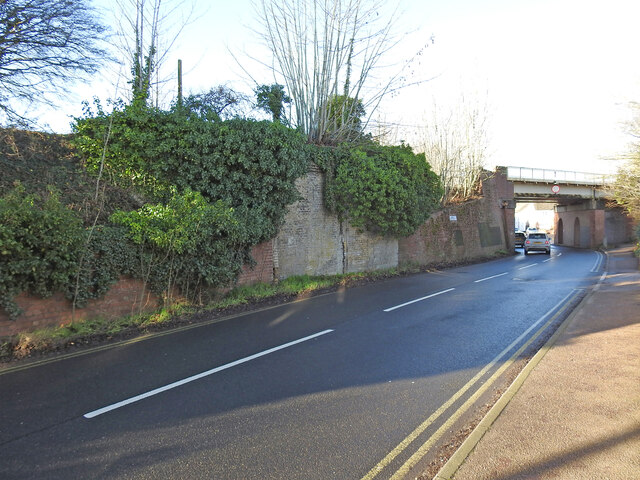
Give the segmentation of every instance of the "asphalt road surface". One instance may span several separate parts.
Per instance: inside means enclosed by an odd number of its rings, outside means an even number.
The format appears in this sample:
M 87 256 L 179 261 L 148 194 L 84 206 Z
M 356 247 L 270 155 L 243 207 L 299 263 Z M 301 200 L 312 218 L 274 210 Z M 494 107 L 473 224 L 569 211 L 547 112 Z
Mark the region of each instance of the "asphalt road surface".
M 0 372 L 0 478 L 71 479 L 75 478 L 304 479 L 346 479 L 401 478 L 448 429 L 448 425 L 509 363 L 514 354 L 563 311 L 601 275 L 601 253 L 553 247 L 552 255 L 521 255 L 486 263 L 391 279 L 182 330 L 22 368 Z

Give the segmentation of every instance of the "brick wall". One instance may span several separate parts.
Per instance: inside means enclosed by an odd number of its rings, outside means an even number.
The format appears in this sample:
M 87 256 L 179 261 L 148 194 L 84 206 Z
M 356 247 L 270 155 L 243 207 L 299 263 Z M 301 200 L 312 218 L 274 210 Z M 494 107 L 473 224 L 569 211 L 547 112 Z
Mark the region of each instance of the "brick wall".
M 251 254 L 256 262 L 256 266 L 252 267 L 244 265 L 236 283 L 240 285 L 249 285 L 262 282 L 269 283 L 273 281 L 274 275 L 273 240 L 269 240 L 252 248 Z
M 12 335 L 20 332 L 29 331 L 47 326 L 68 324 L 72 321 L 77 321 L 95 317 L 116 318 L 147 310 L 156 309 L 159 303 L 159 298 L 144 289 L 141 281 L 123 277 L 104 297 L 89 301 L 87 307 L 73 311 L 71 302 L 60 293 L 55 294 L 51 297 L 44 299 L 24 293 L 20 294 L 15 300 L 23 312 L 15 321 L 10 320 L 7 314 L 0 309 L 0 336 Z
M 160 306 L 160 299 L 152 293 L 143 289 L 143 283 L 139 280 L 127 278 L 123 278 L 114 285 L 104 297 L 89 301 L 86 307 L 73 311 L 71 302 L 60 293 L 45 299 L 24 293 L 17 296 L 16 301 L 23 312 L 15 321 L 10 320 L 6 313 L 0 308 L 0 336 L 7 336 L 22 332 L 30 331 L 47 326 L 62 325 L 95 317 L 116 318 L 137 313 L 141 311 L 152 311 Z M 253 284 L 259 282 L 271 282 L 273 278 L 273 241 L 268 241 L 254 247 L 251 253 L 257 263 L 255 267 L 244 266 L 242 271 L 238 278 L 238 284 L 243 285 Z
M 501 172 L 486 172 L 482 180 L 482 197 L 438 211 L 411 236 L 399 240 L 399 263 L 425 265 L 463 261 L 489 256 L 502 249 L 509 251 L 513 250 L 514 213 L 513 186 Z
M 483 197 L 478 199 L 437 212 L 411 237 L 400 239 L 391 239 L 357 231 L 346 222 L 342 223 L 324 208 L 323 191 L 323 175 L 314 166 L 307 175 L 295 182 L 302 199 L 289 207 L 284 223 L 276 238 L 253 248 L 252 255 L 258 264 L 253 269 L 245 265 L 237 281 L 240 285 L 271 281 L 301 274 L 319 275 L 366 271 L 395 267 L 408 262 L 426 265 L 431 263 L 452 262 L 490 255 L 499 249 L 512 249 L 514 220 L 513 185 L 499 172 L 486 174 L 483 180 Z M 60 294 L 45 300 L 23 294 L 16 299 L 24 312 L 15 322 L 0 310 L 0 336 L 31 330 L 47 325 L 63 324 L 72 321 L 71 303 Z M 86 308 L 76 310 L 74 319 L 79 320 L 96 316 L 117 317 L 137 312 L 143 296 L 143 308 L 157 308 L 159 298 L 148 293 L 142 294 L 142 282 L 123 278 L 104 298 L 92 300 Z
M 635 236 L 633 219 L 621 208 L 607 208 L 605 211 L 605 224 L 604 245 L 610 247 L 630 242 L 635 238 Z

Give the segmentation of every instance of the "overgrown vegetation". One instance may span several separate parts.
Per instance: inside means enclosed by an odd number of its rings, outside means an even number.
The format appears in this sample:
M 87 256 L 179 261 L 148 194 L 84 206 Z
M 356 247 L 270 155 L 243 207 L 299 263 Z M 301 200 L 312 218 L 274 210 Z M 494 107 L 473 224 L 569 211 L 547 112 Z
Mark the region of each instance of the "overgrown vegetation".
M 353 226 L 385 236 L 407 236 L 413 233 L 431 214 L 438 206 L 443 191 L 438 177 L 430 168 L 423 154 L 415 155 L 409 146 L 381 146 L 369 141 L 356 146 L 344 146 L 320 157 L 319 161 L 327 173 L 327 207 L 338 214 L 342 218 L 348 219 Z
M 49 296 L 58 291 L 64 291 L 70 283 L 76 271 L 76 258 L 83 242 L 83 231 L 81 221 L 73 212 L 62 205 L 56 193 L 52 190 L 44 199 L 36 194 L 27 194 L 24 187 L 19 184 L 0 199 L 0 306 L 6 310 L 11 317 L 16 317 L 20 312 L 14 301 L 14 297 L 25 290 L 44 297 Z
M 66 146 L 59 165 L 44 169 L 37 157 L 26 158 L 13 142 L 5 142 L 3 156 L 8 177 L 28 183 L 2 196 L 1 305 L 14 318 L 20 313 L 12 299 L 22 291 L 48 296 L 57 290 L 64 292 L 77 308 L 84 306 L 89 299 L 102 296 L 123 274 L 139 278 L 170 304 L 178 291 L 181 297 L 197 303 L 204 302 L 221 287 L 232 285 L 243 264 L 251 262 L 250 247 L 275 236 L 282 222 L 287 205 L 299 198 L 293 182 L 307 171 L 308 161 L 316 161 L 327 173 L 326 206 L 358 228 L 387 236 L 410 235 L 431 214 L 442 192 L 439 183 L 422 155 L 415 155 L 408 146 L 382 147 L 370 141 L 335 148 L 307 144 L 303 135 L 277 122 L 235 119 L 223 121 L 190 109 L 178 106 L 170 111 L 119 105 L 109 115 L 97 104 L 97 111 L 86 110 L 85 117 L 78 119 L 71 141 L 84 160 L 81 165 Z M 43 177 L 63 187 L 65 194 L 44 193 Z
M 140 2 L 128 6 L 135 9 L 127 37 L 133 41 L 125 51 L 132 57 L 129 100 L 110 102 L 106 109 L 97 100 L 75 121 L 72 136 L 59 136 L 13 130 L 0 130 L 0 307 L 14 319 L 21 313 L 14 300 L 21 291 L 46 296 L 62 291 L 76 308 L 104 295 L 122 275 L 140 279 L 171 308 L 178 296 L 189 305 L 206 303 L 222 289 L 232 287 L 243 264 L 251 264 L 250 248 L 277 235 L 288 206 L 299 198 L 294 181 L 305 174 L 311 161 L 320 165 L 327 174 L 326 207 L 358 228 L 387 236 L 409 235 L 430 215 L 443 191 L 423 155 L 415 155 L 408 146 L 382 147 L 365 134 L 365 107 L 372 112 L 392 82 L 365 104 L 362 97 L 364 82 L 389 45 L 390 23 L 371 29 L 378 13 L 374 5 L 356 4 L 319 20 L 306 17 L 305 22 L 319 33 L 322 25 L 337 26 L 338 35 L 318 50 L 318 42 L 309 43 L 322 55 L 316 59 L 313 85 L 302 85 L 291 72 L 285 78 L 291 97 L 280 84 L 258 86 L 256 107 L 271 114 L 272 122 L 241 118 L 249 99 L 223 86 L 182 98 L 181 88 L 172 108 L 160 108 L 158 68 L 167 52 L 160 51 L 160 0 L 150 3 L 154 19 L 149 22 L 149 7 Z M 67 27 L 85 18 L 87 25 L 79 30 L 97 34 L 83 41 L 71 40 L 71 54 L 55 43 L 48 51 L 62 51 L 62 60 L 48 58 L 40 72 L 38 57 L 21 59 L 27 81 L 16 97 L 35 100 L 45 82 L 28 81 L 38 78 L 52 80 L 59 91 L 64 79 L 95 71 L 102 54 L 78 63 L 78 58 L 89 53 L 105 53 L 98 45 L 105 31 L 82 1 L 77 15 L 66 5 L 58 12 L 48 0 L 49 19 L 69 19 Z M 356 276 L 328 278 L 295 277 L 279 284 L 232 290 L 225 300 L 225 306 L 264 296 L 292 295 L 333 286 Z M 75 338 L 95 334 L 114 335 L 123 328 L 140 328 L 165 321 L 179 310 L 165 310 L 156 315 L 106 323 L 95 319 L 53 331 L 52 338 Z M 273 33 L 291 20 L 285 11 L 262 2 L 262 13 L 280 11 L 281 18 L 266 22 Z M 278 58 L 282 65 L 296 66 L 308 49 L 305 44 L 296 57 Z M 0 94 L 0 111 L 12 118 L 6 95 Z M 291 122 L 284 106 L 293 104 L 297 121 Z M 13 29 L 15 14 L 0 20 Z M 306 29 L 291 35 L 306 39 Z M 47 73 L 47 65 L 61 72 Z M 271 43 L 276 57 L 280 47 Z
M 7 174 L 1 182 L 3 219 L 0 264 L 0 305 L 14 318 L 20 313 L 12 299 L 22 291 L 46 295 L 62 290 L 77 308 L 84 306 L 89 299 L 101 296 L 123 275 L 140 278 L 170 305 L 177 295 L 194 303 L 204 303 L 222 287 L 232 286 L 243 264 L 253 262 L 249 255 L 251 247 L 276 235 L 288 206 L 298 198 L 294 180 L 305 174 L 312 160 L 327 172 L 326 207 L 361 229 L 388 236 L 410 235 L 430 215 L 442 193 L 438 178 L 430 169 L 423 155 L 415 155 L 408 146 L 383 147 L 364 137 L 356 144 L 327 147 L 307 143 L 305 135 L 280 123 L 237 118 L 221 121 L 216 95 L 190 98 L 168 110 L 147 107 L 144 102 L 116 103 L 108 114 L 97 101 L 76 123 L 70 144 L 58 145 L 54 161 L 24 155 L 26 150 L 15 143 L 15 135 L 30 136 L 13 130 L 13 143 L 4 135 L 2 158 Z M 59 137 L 40 138 L 41 145 L 59 142 Z M 61 195 L 48 190 L 49 183 L 60 185 Z M 26 182 L 10 191 L 9 180 Z
M 248 247 L 242 238 L 243 228 L 235 217 L 234 210 L 222 201 L 208 203 L 199 192 L 187 191 L 183 194 L 174 194 L 166 204 L 147 205 L 135 211 L 127 212 L 116 212 L 112 217 L 113 221 L 126 227 L 127 236 L 137 247 L 138 270 L 135 275 L 140 278 L 156 292 L 164 292 L 165 299 L 170 304 L 176 287 L 183 297 L 194 300 L 203 294 L 202 286 L 209 287 L 232 284 L 243 264 L 249 261 Z

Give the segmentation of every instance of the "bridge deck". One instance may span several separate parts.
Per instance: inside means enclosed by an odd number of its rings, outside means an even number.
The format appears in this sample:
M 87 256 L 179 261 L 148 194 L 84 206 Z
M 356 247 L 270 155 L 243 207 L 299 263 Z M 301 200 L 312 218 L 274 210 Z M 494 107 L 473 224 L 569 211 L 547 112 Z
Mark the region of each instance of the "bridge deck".
M 566 171 L 562 170 L 543 169 L 539 169 L 527 167 L 518 167 L 508 166 L 507 169 L 507 177 L 509 181 L 555 184 L 568 184 L 579 185 L 602 186 L 609 184 L 613 181 L 613 175 L 594 173 Z

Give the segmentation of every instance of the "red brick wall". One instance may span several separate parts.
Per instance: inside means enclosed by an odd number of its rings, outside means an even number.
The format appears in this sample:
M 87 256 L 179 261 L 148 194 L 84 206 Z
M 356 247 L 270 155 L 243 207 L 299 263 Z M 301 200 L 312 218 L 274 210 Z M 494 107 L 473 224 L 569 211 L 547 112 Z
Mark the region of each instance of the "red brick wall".
M 451 263 L 489 256 L 501 248 L 512 252 L 513 246 L 514 213 L 513 184 L 507 180 L 502 171 L 485 173 L 482 184 L 482 197 L 460 204 L 450 206 L 437 212 L 411 236 L 398 240 L 398 259 L 400 264 L 413 264 L 426 265 L 444 263 Z
M 257 263 L 253 269 L 245 264 L 236 282 L 240 285 L 249 285 L 262 282 L 269 283 L 273 281 L 274 277 L 273 241 L 273 240 L 270 240 L 253 247 L 251 251 L 251 255 Z
M 44 299 L 24 293 L 17 296 L 16 301 L 23 312 L 15 321 L 9 319 L 7 314 L 0 309 L 0 336 L 5 336 L 49 326 L 67 324 L 71 322 L 99 316 L 109 318 L 115 318 L 139 312 L 142 301 L 142 310 L 152 310 L 158 307 L 159 301 L 158 297 L 143 289 L 142 281 L 126 278 L 122 278 L 104 297 L 89 301 L 85 308 L 77 309 L 73 312 L 71 302 L 65 298 L 63 294 L 58 293 L 49 298 Z
M 46 299 L 23 293 L 16 298 L 17 303 L 24 312 L 14 321 L 10 320 L 6 313 L 0 308 L 0 337 L 33 330 L 47 326 L 68 324 L 72 321 L 77 321 L 97 317 L 116 318 L 140 312 L 140 304 L 142 299 L 142 310 L 153 310 L 159 306 L 159 298 L 147 291 L 143 293 L 143 285 L 141 281 L 128 278 L 123 278 L 102 298 L 91 300 L 85 308 L 77 309 L 73 312 L 71 302 L 60 293 Z M 247 285 L 259 282 L 271 282 L 273 278 L 273 245 L 271 240 L 254 247 L 251 253 L 257 264 L 253 269 L 245 265 L 238 279 L 238 284 Z

